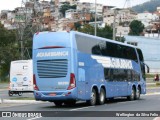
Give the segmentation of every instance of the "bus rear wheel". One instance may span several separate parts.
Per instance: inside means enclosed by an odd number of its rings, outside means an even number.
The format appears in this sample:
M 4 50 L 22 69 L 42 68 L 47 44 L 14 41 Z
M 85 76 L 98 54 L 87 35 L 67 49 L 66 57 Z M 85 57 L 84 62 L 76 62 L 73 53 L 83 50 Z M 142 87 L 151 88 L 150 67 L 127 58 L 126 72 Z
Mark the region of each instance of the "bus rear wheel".
M 58 106 L 62 106 L 63 102 L 61 101 L 54 101 L 55 106 L 60 107 Z
M 64 104 L 68 106 L 74 106 L 76 104 L 76 100 L 71 100 L 69 101 L 65 101 Z
M 87 104 L 92 105 L 90 106 L 94 106 L 96 103 L 96 95 L 97 97 L 95 89 L 92 89 L 91 97 L 90 100 L 87 100 Z
M 136 99 L 135 97 L 136 100 L 140 99 L 140 95 L 141 91 L 140 92 L 140 88 L 139 86 L 136 92 Z
M 105 103 L 105 97 L 106 99 L 105 90 L 102 88 L 101 87 L 100 93 L 98 97 L 98 104 L 101 105 Z
M 131 95 L 126 98 L 131 101 L 135 99 L 136 93 L 135 89 L 133 88 L 132 87 Z

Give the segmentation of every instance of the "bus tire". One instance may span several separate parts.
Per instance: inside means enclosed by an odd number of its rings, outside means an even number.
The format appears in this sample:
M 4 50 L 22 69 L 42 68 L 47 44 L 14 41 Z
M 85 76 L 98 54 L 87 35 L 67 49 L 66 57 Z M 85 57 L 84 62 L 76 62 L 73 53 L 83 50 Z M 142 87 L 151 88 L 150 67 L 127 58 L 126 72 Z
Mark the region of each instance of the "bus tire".
M 89 106 L 94 106 L 96 103 L 96 95 L 97 97 L 96 90 L 94 89 L 92 89 L 92 94 L 91 92 L 90 100 L 87 100 L 87 104 L 91 105 Z
M 76 104 L 76 100 L 71 100 L 69 101 L 65 101 L 64 104 L 68 106 L 74 106 Z
M 141 91 L 140 92 L 140 88 L 139 86 L 136 92 L 136 96 L 135 98 L 136 100 L 140 99 L 140 95 Z
M 132 87 L 132 91 L 130 96 L 127 97 L 127 99 L 131 101 L 135 99 L 136 93 L 135 89 Z
M 100 90 L 100 94 L 98 96 L 98 101 L 97 101 L 99 105 L 101 105 L 105 103 L 105 100 L 106 96 L 105 91 L 102 87 Z
M 59 107 L 62 106 L 63 102 L 61 101 L 54 101 L 55 106 Z

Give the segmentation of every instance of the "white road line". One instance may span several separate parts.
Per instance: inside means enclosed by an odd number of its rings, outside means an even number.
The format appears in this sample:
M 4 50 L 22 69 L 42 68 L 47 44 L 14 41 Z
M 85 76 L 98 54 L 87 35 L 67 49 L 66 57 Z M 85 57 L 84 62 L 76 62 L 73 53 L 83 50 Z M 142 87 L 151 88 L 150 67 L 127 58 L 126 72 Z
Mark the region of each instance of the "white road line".
M 90 106 L 88 107 L 84 107 L 80 108 L 72 109 L 69 111 L 74 111 L 82 109 L 88 109 L 86 108 L 96 107 L 94 106 Z
M 43 117 L 33 117 L 35 118 L 26 119 L 29 120 L 33 120 L 38 119 Z
M 145 96 L 156 95 L 160 95 L 160 92 L 156 92 L 154 93 L 150 93 L 143 95 Z

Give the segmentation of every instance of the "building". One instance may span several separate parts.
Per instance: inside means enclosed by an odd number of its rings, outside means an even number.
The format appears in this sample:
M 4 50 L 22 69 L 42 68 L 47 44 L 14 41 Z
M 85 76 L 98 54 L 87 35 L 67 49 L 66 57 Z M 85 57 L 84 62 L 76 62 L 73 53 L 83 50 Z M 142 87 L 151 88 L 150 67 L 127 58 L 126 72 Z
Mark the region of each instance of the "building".
M 68 9 L 70 10 L 66 10 L 65 14 L 65 18 L 79 21 L 90 21 L 91 19 L 91 13 L 90 13 L 86 11 L 86 12 L 80 10 L 72 9 Z
M 141 49 L 144 56 L 144 60 L 146 64 L 150 67 L 150 73 L 160 73 L 160 39 L 154 38 L 148 38 L 140 36 L 125 36 L 125 40 L 126 40 L 125 42 L 129 44 L 135 45 Z
M 137 14 L 137 20 L 141 21 L 144 25 L 146 27 L 150 25 L 152 24 L 149 24 L 153 21 L 159 20 L 159 16 L 158 15 L 154 13 L 144 12 L 145 13 L 141 13 Z
M 130 28 L 129 27 L 121 26 L 117 26 L 116 32 L 116 36 L 122 37 L 128 35 L 128 34 L 130 30 Z
M 107 24 L 112 26 L 112 25 L 114 21 L 114 18 L 117 25 L 128 22 L 129 23 L 137 18 L 136 17 L 137 14 L 133 11 L 129 9 L 116 9 L 118 10 L 109 9 L 109 10 L 103 13 L 103 21 Z
M 95 3 L 83 2 L 78 2 L 77 5 L 77 10 L 83 11 L 86 12 L 84 11 L 89 11 L 91 13 L 95 13 Z M 102 17 L 103 13 L 103 5 L 102 4 L 98 4 L 97 2 L 96 7 L 96 13 L 98 14 L 96 14 L 98 18 Z

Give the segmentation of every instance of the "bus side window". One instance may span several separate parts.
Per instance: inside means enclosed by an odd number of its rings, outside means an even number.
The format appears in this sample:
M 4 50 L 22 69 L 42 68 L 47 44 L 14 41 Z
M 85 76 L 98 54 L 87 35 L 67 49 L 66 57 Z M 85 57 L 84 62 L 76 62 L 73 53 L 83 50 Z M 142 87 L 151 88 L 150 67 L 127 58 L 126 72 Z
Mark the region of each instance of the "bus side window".
M 109 81 L 113 81 L 114 80 L 114 76 L 113 69 L 110 69 L 110 76 Z
M 127 75 L 128 82 L 129 81 L 131 81 L 132 77 L 131 76 L 132 72 L 131 74 L 131 70 L 128 70 Z
M 104 74 L 105 80 L 107 80 L 108 81 L 110 77 L 110 74 L 109 69 L 105 68 L 104 69 Z
M 99 55 L 101 55 L 101 51 L 99 45 L 96 45 L 92 47 L 92 54 Z

